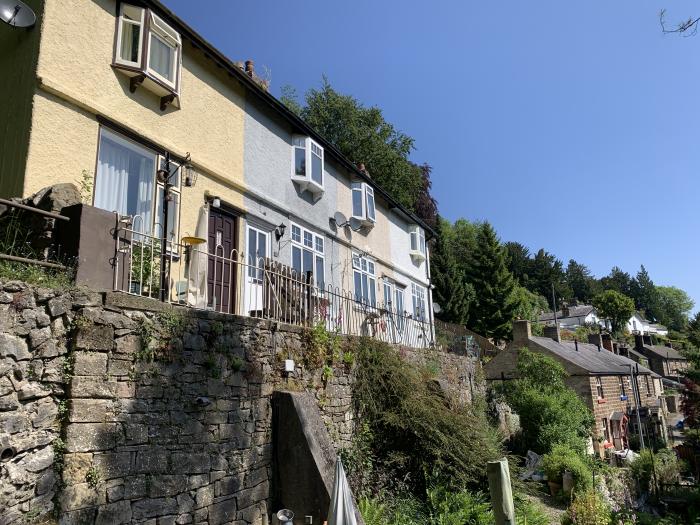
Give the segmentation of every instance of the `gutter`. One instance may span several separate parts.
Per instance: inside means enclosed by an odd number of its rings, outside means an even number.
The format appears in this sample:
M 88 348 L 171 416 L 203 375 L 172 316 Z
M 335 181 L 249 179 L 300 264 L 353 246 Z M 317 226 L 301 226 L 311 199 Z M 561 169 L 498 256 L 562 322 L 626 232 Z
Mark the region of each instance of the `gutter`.
M 431 238 L 436 237 L 436 232 L 412 212 L 399 203 L 395 199 L 368 176 L 360 170 L 331 143 L 290 110 L 280 101 L 263 89 L 246 74 L 240 68 L 158 0 L 142 0 L 145 5 L 159 12 L 167 22 L 176 27 L 184 37 L 188 38 L 196 48 L 200 48 L 204 53 L 205 57 L 212 59 L 221 67 L 227 70 L 230 76 L 235 78 L 262 101 L 270 106 L 284 117 L 292 126 L 308 135 L 318 142 L 335 157 L 338 162 L 355 176 L 370 184 L 390 204 L 389 209 L 394 210 L 422 227 Z

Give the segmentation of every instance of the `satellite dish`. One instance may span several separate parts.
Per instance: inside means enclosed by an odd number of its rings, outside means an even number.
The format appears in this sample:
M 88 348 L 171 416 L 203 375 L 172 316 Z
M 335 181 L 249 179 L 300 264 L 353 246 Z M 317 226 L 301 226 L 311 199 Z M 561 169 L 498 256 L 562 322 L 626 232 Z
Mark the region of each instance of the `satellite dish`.
M 0 0 L 0 20 L 13 27 L 20 27 L 25 28 L 32 27 L 36 21 L 36 16 L 33 10 L 23 2 L 20 0 Z
M 362 222 L 358 219 L 354 217 L 352 217 L 349 221 L 350 228 L 354 231 L 359 231 L 362 227 L 363 226 Z
M 433 311 L 435 314 L 439 314 L 442 310 L 441 306 L 436 302 L 433 302 Z
M 342 212 L 339 211 L 334 214 L 333 219 L 338 227 L 342 227 L 346 225 L 347 224 L 347 220 L 345 216 Z

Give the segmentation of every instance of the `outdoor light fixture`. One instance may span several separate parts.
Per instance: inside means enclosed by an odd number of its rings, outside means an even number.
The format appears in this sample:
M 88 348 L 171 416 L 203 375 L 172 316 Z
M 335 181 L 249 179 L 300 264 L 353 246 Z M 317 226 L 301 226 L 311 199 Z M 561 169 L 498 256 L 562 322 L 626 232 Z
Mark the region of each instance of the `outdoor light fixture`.
M 286 224 L 282 223 L 276 227 L 274 231 L 275 235 L 275 239 L 279 242 L 280 240 L 284 235 L 286 228 Z
M 215 208 L 220 208 L 221 205 L 221 201 L 219 197 L 218 196 L 214 196 L 211 201 L 211 206 Z
M 198 173 L 195 171 L 190 163 L 187 163 L 184 168 L 184 186 L 189 187 L 194 187 L 197 181 Z

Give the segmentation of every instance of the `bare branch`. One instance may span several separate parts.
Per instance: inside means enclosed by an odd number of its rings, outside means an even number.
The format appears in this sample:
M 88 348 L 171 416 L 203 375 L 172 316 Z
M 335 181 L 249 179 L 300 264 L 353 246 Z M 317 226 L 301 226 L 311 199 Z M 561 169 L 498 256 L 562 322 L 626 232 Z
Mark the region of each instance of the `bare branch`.
M 679 23 L 672 29 L 668 29 L 665 20 L 666 9 L 661 9 L 659 16 L 659 20 L 663 33 L 678 33 L 685 37 L 693 36 L 697 34 L 700 17 L 694 18 L 690 17 L 686 20 Z

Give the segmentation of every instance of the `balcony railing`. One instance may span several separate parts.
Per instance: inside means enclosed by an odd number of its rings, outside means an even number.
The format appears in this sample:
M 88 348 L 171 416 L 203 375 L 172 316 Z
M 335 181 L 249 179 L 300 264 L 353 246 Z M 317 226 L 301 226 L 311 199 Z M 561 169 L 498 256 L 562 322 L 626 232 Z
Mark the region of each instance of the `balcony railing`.
M 149 297 L 170 303 L 192 308 L 273 320 L 299 326 L 309 327 L 323 324 L 327 330 L 341 334 L 370 336 L 391 343 L 414 347 L 428 347 L 434 345 L 434 330 L 427 316 L 417 317 L 379 302 L 370 303 L 352 293 L 331 285 L 315 286 L 312 272 L 300 273 L 290 267 L 267 258 L 247 256 L 235 249 L 226 252 L 220 243 L 212 252 L 194 245 L 167 241 L 142 232 L 126 220 L 121 222 L 116 237 L 114 269 L 114 290 L 134 295 Z

